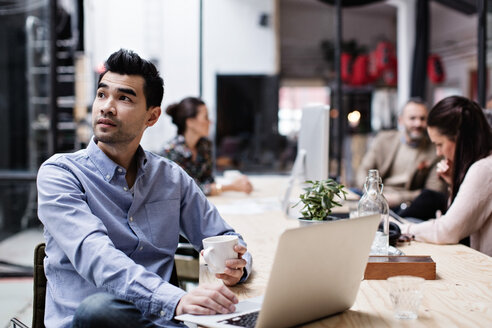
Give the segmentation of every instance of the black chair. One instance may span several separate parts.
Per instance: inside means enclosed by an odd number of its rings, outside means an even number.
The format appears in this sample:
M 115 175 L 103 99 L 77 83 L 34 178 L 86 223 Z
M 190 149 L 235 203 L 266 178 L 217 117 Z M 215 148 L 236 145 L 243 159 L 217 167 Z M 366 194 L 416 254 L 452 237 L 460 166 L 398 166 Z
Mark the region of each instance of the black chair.
M 198 282 L 199 278 L 199 252 L 195 250 L 193 246 L 184 236 L 180 235 L 179 240 L 178 247 L 175 253 L 175 259 L 174 266 L 178 274 L 179 280 L 179 284 L 177 286 L 185 290 L 189 289 L 188 282 L 195 286 Z
M 33 288 L 33 307 L 32 328 L 44 328 L 45 299 L 46 293 L 46 288 L 47 282 L 44 270 L 45 247 L 45 243 L 42 243 L 36 246 L 34 254 L 34 265 Z
M 40 243 L 35 247 L 34 254 L 33 281 L 33 305 L 32 328 L 44 328 L 45 297 L 46 293 L 46 286 L 47 282 L 44 270 L 45 247 L 45 243 Z M 16 318 L 12 318 L 11 323 L 13 328 L 29 328 L 29 327 Z

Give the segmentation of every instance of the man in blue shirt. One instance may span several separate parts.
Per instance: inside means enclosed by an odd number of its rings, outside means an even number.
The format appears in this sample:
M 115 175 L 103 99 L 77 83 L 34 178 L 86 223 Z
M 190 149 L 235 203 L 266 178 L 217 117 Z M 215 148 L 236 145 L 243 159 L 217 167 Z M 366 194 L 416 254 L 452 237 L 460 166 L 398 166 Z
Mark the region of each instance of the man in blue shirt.
M 57 154 L 46 161 L 38 171 L 38 215 L 44 226 L 46 245 L 45 272 L 48 279 L 45 314 L 45 327 L 146 327 L 180 326 L 178 322 L 172 321 L 174 316 L 185 313 L 202 314 L 227 313 L 234 311 L 237 298 L 227 287 L 245 280 L 251 271 L 252 260 L 241 237 L 223 220 L 192 179 L 176 164 L 142 149 L 139 144 L 145 129 L 155 124 L 161 113 L 160 105 L 163 97 L 163 81 L 154 65 L 130 51 L 120 50 L 110 56 L 105 64 L 105 71 L 100 75 L 96 97 L 93 104 L 92 113 L 94 136 L 86 149 L 70 154 Z M 230 234 L 239 236 L 238 259 L 228 259 L 226 273 L 217 275 L 225 284 L 200 286 L 188 293 L 169 283 L 180 232 L 198 249 L 202 248 L 202 239 L 209 236 Z

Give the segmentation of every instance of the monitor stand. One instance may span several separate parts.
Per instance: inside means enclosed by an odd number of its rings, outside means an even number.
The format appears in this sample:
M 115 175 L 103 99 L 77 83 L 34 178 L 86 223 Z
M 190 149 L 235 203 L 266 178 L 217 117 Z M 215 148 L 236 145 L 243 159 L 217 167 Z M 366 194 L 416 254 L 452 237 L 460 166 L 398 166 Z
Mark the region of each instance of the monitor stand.
M 291 202 L 290 195 L 291 197 L 292 190 L 296 182 L 303 183 L 307 179 L 305 178 L 306 172 L 305 164 L 306 156 L 306 149 L 299 149 L 296 158 L 294 162 L 290 178 L 289 178 L 286 190 L 283 196 L 282 202 L 281 206 L 287 217 L 294 218 L 299 217 L 300 213 L 299 207 L 300 205 L 293 207 L 297 202 Z

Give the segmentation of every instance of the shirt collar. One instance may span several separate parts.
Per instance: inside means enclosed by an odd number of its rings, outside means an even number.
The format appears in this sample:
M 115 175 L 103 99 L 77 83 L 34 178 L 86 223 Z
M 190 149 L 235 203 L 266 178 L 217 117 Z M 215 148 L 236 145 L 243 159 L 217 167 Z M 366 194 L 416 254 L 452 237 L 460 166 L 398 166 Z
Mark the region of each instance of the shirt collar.
M 105 181 L 111 181 L 115 174 L 126 174 L 126 169 L 117 164 L 106 155 L 97 145 L 94 136 L 93 136 L 87 147 L 87 153 L 89 157 L 99 171 L 103 177 Z M 143 170 L 144 170 L 147 163 L 147 157 L 143 148 L 139 145 L 136 152 L 137 158 L 138 171 L 137 175 L 143 174 Z
M 141 146 L 142 145 L 139 145 L 136 152 L 138 169 L 137 176 L 137 177 L 144 173 L 146 165 L 148 161 L 147 155 Z

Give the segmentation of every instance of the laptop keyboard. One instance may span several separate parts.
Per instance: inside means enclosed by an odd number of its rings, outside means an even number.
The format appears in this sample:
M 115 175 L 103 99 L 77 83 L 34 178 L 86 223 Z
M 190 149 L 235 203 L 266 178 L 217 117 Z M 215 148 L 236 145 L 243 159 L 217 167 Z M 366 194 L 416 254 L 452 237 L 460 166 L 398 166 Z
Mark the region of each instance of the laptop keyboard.
M 254 328 L 259 314 L 259 311 L 255 311 L 257 312 L 252 312 L 240 315 L 240 316 L 235 317 L 225 320 L 219 322 L 219 323 L 242 327 L 250 328 Z

